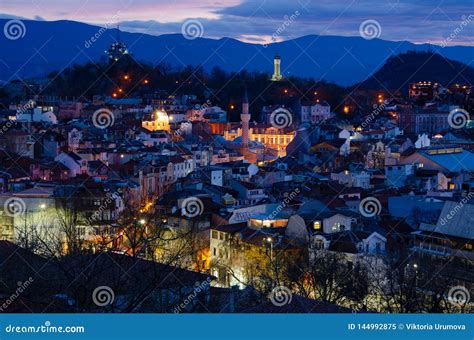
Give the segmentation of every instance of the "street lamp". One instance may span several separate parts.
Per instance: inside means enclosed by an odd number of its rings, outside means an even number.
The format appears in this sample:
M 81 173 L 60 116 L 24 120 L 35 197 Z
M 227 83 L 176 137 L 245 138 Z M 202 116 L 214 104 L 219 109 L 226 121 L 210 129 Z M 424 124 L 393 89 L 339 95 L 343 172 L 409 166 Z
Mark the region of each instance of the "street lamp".
M 273 241 L 272 237 L 268 237 L 264 239 L 264 240 L 270 244 L 270 259 L 272 262 L 273 258 Z

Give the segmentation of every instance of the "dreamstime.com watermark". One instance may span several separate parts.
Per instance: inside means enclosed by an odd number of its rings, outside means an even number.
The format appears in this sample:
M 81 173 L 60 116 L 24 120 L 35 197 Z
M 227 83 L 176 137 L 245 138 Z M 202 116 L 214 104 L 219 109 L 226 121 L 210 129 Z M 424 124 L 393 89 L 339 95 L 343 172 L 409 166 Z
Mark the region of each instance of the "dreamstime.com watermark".
M 10 119 L 0 128 L 0 135 L 2 135 L 6 133 L 15 123 L 15 121 L 21 115 L 25 113 L 29 110 L 34 108 L 36 104 L 37 103 L 33 100 L 29 100 L 27 103 L 21 106 L 16 109 L 15 120 Z
M 195 299 L 198 294 L 204 291 L 210 286 L 211 280 L 212 279 L 208 278 L 203 282 L 193 289 L 193 291 L 178 305 L 173 308 L 173 312 L 175 313 L 179 313 L 184 310 L 185 310 L 188 305 Z
M 111 17 L 111 20 L 105 23 L 103 27 L 102 27 L 92 36 L 87 40 L 84 41 L 84 47 L 88 49 L 89 48 L 97 41 L 98 41 L 105 32 L 113 25 L 118 23 L 118 20 L 120 15 L 120 11 L 118 11 L 115 15 Z
M 442 217 L 441 216 L 439 221 L 441 225 L 444 225 L 456 215 L 463 207 L 466 204 L 473 198 L 474 198 L 474 192 L 469 192 L 466 197 L 465 197 L 457 204 L 456 204 L 454 208 L 450 210 L 448 214 L 445 215 L 447 216 Z
M 111 192 L 113 193 L 107 193 L 105 199 L 99 207 L 99 208 L 94 211 L 91 216 L 87 218 L 88 223 L 92 225 L 95 221 L 100 221 L 102 216 L 103 212 L 108 209 L 111 204 L 116 201 L 120 197 L 119 193 L 115 192 Z
M 461 18 L 462 20 L 460 24 L 454 29 L 450 35 L 441 42 L 441 47 L 443 48 L 447 47 L 449 43 L 462 33 L 466 26 L 468 26 L 474 19 L 474 14 L 470 14 L 467 16 L 463 15 Z
M 388 100 L 384 100 L 384 101 L 382 104 L 378 105 L 379 104 L 374 104 L 373 109 L 371 112 L 361 124 L 360 126 L 363 128 L 365 128 L 379 115 L 384 111 L 389 102 Z
M 286 31 L 286 29 L 292 25 L 300 15 L 300 12 L 297 10 L 292 14 L 290 16 L 286 15 L 283 18 L 284 20 L 278 27 L 274 32 L 271 37 L 271 41 L 273 42 L 277 42 L 279 37 Z M 263 45 L 264 48 L 268 47 L 268 43 Z
M 5 327 L 5 332 L 8 333 L 29 334 L 32 333 L 85 333 L 85 326 L 53 326 L 50 321 L 45 321 L 44 325 L 34 326 L 17 326 L 10 324 Z
M 25 290 L 34 282 L 34 278 L 30 277 L 24 282 L 18 282 L 18 286 L 13 294 L 4 301 L 0 306 L 0 312 L 2 312 L 6 310 Z
M 275 218 L 294 198 L 300 193 L 300 189 L 298 188 L 297 188 L 289 194 L 283 200 L 271 214 L 270 214 L 268 218 L 271 220 Z

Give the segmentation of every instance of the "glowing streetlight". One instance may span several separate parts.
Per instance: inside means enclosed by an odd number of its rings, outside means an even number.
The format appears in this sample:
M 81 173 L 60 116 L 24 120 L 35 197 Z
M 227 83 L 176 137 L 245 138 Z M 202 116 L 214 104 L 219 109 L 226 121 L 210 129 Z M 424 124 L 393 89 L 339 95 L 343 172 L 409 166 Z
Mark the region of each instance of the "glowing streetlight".
M 274 260 L 273 259 L 273 238 L 271 237 L 266 237 L 268 238 L 263 239 L 270 244 L 270 261 Z

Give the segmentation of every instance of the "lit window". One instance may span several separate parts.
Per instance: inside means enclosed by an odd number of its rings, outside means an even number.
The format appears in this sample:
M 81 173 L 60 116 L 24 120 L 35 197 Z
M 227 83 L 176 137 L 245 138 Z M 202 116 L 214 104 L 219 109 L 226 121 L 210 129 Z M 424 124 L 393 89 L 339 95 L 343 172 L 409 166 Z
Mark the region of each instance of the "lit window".
M 313 224 L 313 229 L 316 230 L 320 230 L 321 228 L 321 221 L 314 221 Z

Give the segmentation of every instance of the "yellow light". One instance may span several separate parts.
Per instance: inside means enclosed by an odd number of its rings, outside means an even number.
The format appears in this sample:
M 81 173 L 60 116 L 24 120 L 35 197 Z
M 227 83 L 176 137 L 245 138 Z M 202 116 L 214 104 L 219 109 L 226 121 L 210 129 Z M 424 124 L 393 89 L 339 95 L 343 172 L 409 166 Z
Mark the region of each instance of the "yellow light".
M 138 222 L 143 225 L 146 223 L 146 220 L 144 219 L 142 219 Z
M 114 92 L 112 95 L 113 97 L 117 97 L 117 93 Z
M 120 93 L 123 92 L 123 91 L 120 87 L 118 90 Z
M 318 230 L 321 229 L 321 222 L 319 221 L 314 221 L 313 224 L 313 228 L 314 230 Z
M 126 80 L 130 79 L 129 78 L 129 76 L 128 75 L 124 75 L 123 79 Z
M 149 82 L 146 78 L 144 81 L 144 84 L 148 84 Z
M 284 92 L 286 94 L 289 92 L 287 91 L 289 90 L 285 89 Z
M 343 110 L 345 114 L 346 113 L 349 113 L 349 106 L 344 106 Z
M 235 107 L 232 103 L 230 106 L 230 109 L 234 109 Z

